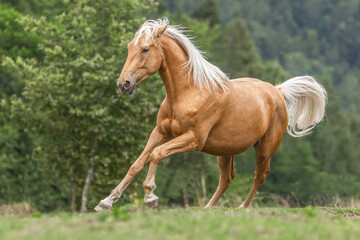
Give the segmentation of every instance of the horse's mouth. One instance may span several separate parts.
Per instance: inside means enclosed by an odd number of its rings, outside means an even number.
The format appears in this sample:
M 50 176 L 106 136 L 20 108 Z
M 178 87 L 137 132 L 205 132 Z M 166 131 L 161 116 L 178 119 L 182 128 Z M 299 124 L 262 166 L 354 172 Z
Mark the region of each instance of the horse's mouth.
M 127 94 L 133 94 L 135 90 L 135 85 L 130 89 L 128 90 Z
M 135 86 L 133 86 L 129 88 L 125 90 L 126 89 L 121 89 L 121 92 L 125 94 L 133 94 L 135 89 Z
M 135 89 L 136 84 L 135 86 L 135 84 L 130 85 L 132 86 L 126 87 L 121 86 L 119 87 L 122 93 L 127 94 L 133 94 Z

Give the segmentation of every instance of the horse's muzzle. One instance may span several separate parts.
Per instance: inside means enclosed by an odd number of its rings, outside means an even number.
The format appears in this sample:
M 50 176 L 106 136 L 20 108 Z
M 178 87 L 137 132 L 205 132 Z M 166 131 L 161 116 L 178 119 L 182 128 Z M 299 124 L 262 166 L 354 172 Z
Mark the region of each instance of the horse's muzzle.
M 128 94 L 132 94 L 134 92 L 135 86 L 136 84 L 128 80 L 126 80 L 121 83 L 118 82 L 117 85 L 119 89 L 120 89 L 122 93 Z

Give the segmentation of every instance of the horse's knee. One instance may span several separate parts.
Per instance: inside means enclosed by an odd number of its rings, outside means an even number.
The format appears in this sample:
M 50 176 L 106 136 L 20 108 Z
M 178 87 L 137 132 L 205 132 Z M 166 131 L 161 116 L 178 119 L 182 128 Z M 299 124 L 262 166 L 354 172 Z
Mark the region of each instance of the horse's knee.
M 150 162 L 159 162 L 162 158 L 163 160 L 163 155 L 160 149 L 159 148 L 155 148 L 152 152 L 149 157 Z

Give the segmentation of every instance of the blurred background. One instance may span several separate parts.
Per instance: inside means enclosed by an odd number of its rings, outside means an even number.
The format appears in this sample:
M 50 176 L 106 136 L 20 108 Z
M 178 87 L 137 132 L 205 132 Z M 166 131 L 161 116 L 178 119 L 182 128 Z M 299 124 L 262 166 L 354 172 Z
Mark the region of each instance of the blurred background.
M 359 92 L 360 60 L 360 0 L 305 0 L 301 1 L 281 0 L 203 0 L 199 1 L 185 0 L 101 0 L 0 0 L 0 51 L 1 55 L 0 80 L 0 205 L 24 203 L 39 211 L 89 211 L 116 186 L 124 176 L 131 164 L 141 152 L 155 123 L 157 111 L 165 93 L 160 77 L 157 73 L 139 85 L 135 95 L 121 95 L 115 85 L 127 55 L 126 46 L 145 19 L 168 16 L 171 24 L 186 26 L 194 40 L 210 61 L 234 78 L 250 76 L 275 84 L 297 75 L 312 75 L 328 89 L 329 97 L 325 121 L 317 126 L 311 135 L 297 139 L 285 135 L 280 150 L 271 161 L 271 172 L 252 203 L 254 207 L 270 206 L 299 207 L 308 205 L 356 207 L 360 205 L 360 96 Z M 156 184 L 161 206 L 177 207 L 204 206 L 217 188 L 219 171 L 215 157 L 198 152 L 192 152 L 173 156 L 163 160 L 157 171 Z M 238 207 L 249 192 L 255 167 L 253 153 L 252 149 L 235 157 L 236 176 L 219 205 L 226 207 Z M 145 168 L 142 173 L 132 182 L 119 201 L 120 206 L 128 203 L 143 204 L 143 181 L 147 172 Z

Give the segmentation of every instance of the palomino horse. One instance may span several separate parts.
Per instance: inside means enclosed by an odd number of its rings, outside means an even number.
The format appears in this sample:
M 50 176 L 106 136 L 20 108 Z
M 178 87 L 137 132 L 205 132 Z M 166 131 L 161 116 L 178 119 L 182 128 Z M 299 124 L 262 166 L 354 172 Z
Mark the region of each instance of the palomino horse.
M 150 136 L 143 152 L 133 164 L 120 184 L 104 199 L 95 207 L 96 211 L 110 208 L 120 197 L 125 189 L 131 181 L 148 163 L 150 164 L 147 176 L 143 184 L 145 191 L 145 196 L 144 200 L 149 206 L 156 207 L 159 198 L 154 194 L 155 184 L 155 175 L 158 164 L 164 158 L 176 153 L 194 151 L 199 151 L 218 156 L 218 162 L 220 169 L 220 175 L 218 188 L 206 207 L 216 206 L 218 202 L 234 177 L 234 155 L 241 153 L 253 146 L 255 149 L 256 169 L 252 188 L 246 200 L 240 207 L 248 207 L 258 189 L 263 183 L 270 170 L 270 159 L 278 150 L 282 139 L 286 131 L 294 137 L 299 137 L 309 133 L 312 128 L 323 119 L 327 97 L 326 90 L 311 77 L 307 76 L 295 77 L 277 86 L 252 78 L 242 78 L 231 80 L 218 68 L 205 60 L 202 54 L 184 34 L 181 27 L 168 25 L 168 19 L 146 21 L 137 32 L 134 39 L 128 44 L 128 56 L 117 83 L 122 92 L 130 94 L 134 91 L 135 86 L 152 74 L 159 72 L 166 90 L 166 97 L 160 107 L 157 118 L 157 124 Z

